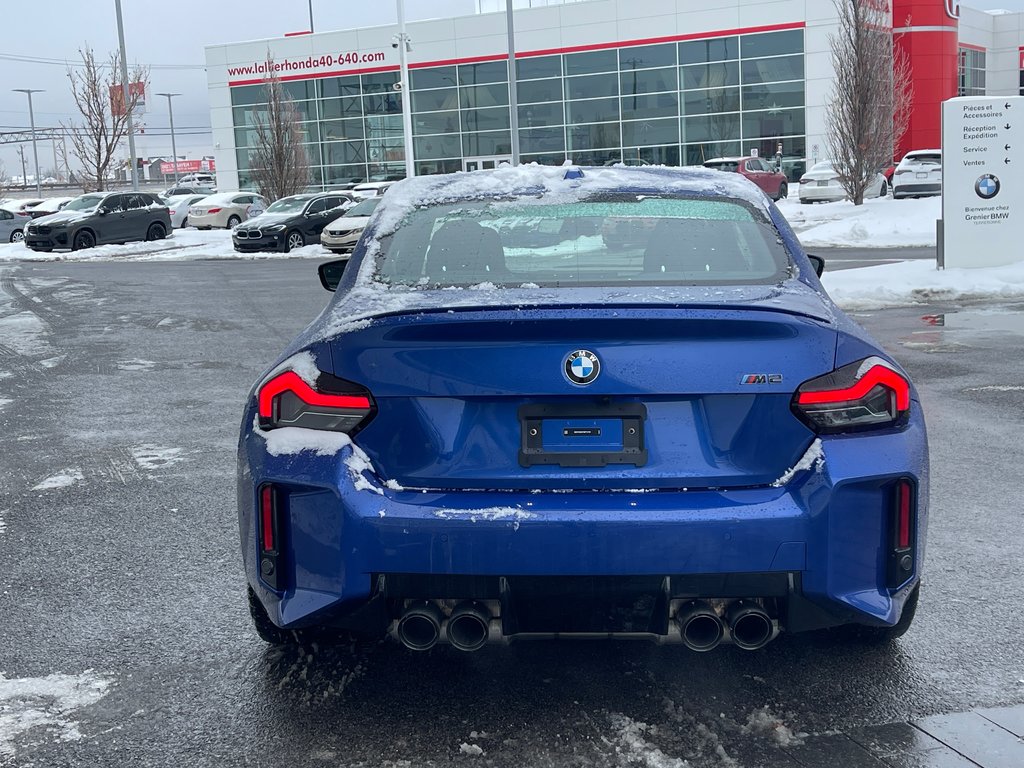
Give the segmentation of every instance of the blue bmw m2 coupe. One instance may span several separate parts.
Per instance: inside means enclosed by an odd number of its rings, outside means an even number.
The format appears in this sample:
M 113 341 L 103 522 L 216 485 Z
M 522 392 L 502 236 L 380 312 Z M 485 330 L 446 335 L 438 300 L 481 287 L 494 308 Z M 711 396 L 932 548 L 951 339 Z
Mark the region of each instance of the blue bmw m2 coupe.
M 265 641 L 287 644 L 310 634 L 391 635 L 412 650 L 446 643 L 465 651 L 523 636 L 642 636 L 704 652 L 724 643 L 757 650 L 782 633 L 834 628 L 867 640 L 888 640 L 907 631 L 917 606 L 927 521 L 928 457 L 922 406 L 906 372 L 828 298 L 819 280 L 822 261 L 806 255 L 784 218 L 762 192 L 738 175 L 649 167 L 583 168 L 524 167 L 414 178 L 394 185 L 379 205 L 349 261 L 324 263 L 319 274 L 334 300 L 255 385 L 247 401 L 239 449 L 238 497 L 241 543 L 255 628 Z

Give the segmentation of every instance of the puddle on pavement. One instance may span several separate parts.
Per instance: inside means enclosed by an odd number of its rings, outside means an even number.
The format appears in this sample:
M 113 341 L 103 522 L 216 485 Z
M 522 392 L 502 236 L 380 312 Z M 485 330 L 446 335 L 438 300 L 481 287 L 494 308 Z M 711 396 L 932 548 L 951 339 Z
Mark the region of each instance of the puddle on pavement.
M 931 352 L 954 352 L 967 346 L 961 342 L 965 335 L 1010 333 L 1024 336 L 1024 304 L 977 307 L 962 307 L 948 312 L 923 315 L 919 318 L 919 326 L 911 331 L 910 335 L 899 340 L 904 347 L 920 349 Z

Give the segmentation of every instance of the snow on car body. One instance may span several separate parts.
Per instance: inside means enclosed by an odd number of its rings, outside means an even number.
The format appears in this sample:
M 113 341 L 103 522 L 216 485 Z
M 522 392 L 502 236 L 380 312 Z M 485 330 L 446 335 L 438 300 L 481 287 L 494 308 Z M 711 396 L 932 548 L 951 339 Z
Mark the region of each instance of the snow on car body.
M 898 365 L 830 301 L 788 224 L 767 197 L 737 174 L 656 168 L 560 169 L 535 166 L 417 178 L 397 183 L 379 205 L 350 260 L 322 266 L 321 279 L 338 290 L 332 302 L 257 383 L 247 401 L 239 450 L 239 522 L 253 617 L 263 639 L 286 643 L 293 628 L 330 627 L 378 634 L 389 628 L 410 648 L 427 648 L 442 639 L 468 651 L 496 638 L 555 633 L 640 634 L 706 651 L 724 640 L 752 650 L 778 633 L 849 624 L 886 637 L 904 632 L 916 605 L 927 509 L 927 452 L 923 415 L 914 389 Z

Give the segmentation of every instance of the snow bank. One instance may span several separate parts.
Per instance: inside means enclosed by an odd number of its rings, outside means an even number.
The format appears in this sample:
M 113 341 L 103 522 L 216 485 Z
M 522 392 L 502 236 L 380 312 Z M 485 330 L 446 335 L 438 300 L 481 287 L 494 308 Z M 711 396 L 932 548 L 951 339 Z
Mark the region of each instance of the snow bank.
M 804 732 L 795 732 L 778 716 L 772 713 L 767 705 L 762 708 L 754 711 L 748 717 L 747 724 L 741 728 L 741 732 L 747 734 L 770 734 L 778 745 L 784 747 L 802 745 L 809 734 Z
M 616 752 L 622 755 L 627 764 L 643 766 L 647 768 L 689 768 L 690 764 L 687 760 L 668 756 L 658 747 L 650 743 L 647 736 L 658 736 L 658 727 L 635 720 L 621 713 L 611 713 L 608 717 L 614 733 Z
M 0 756 L 11 757 L 15 754 L 13 743 L 17 737 L 33 728 L 40 727 L 57 730 L 61 740 L 74 741 L 82 738 L 78 724 L 69 717 L 77 709 L 93 704 L 105 696 L 109 688 L 110 681 L 87 671 L 80 675 L 53 674 L 42 678 L 7 678 L 0 674 Z
M 0 261 L 154 261 L 230 259 L 329 258 L 332 254 L 317 242 L 287 253 L 270 252 L 250 253 L 239 253 L 234 250 L 229 230 L 200 230 L 189 228 L 175 230 L 173 234 L 164 240 L 148 242 L 134 242 L 123 245 L 106 245 L 79 251 L 58 251 L 47 253 L 33 251 L 22 243 L 10 244 L 0 244 Z
M 936 245 L 936 220 L 941 217 L 941 197 L 935 197 L 917 199 L 895 200 L 890 197 L 867 200 L 862 206 L 854 206 L 850 201 L 808 205 L 800 204 L 798 199 L 791 197 L 777 203 L 779 209 L 790 223 L 805 248 L 830 247 L 886 248 L 903 247 L 927 247 Z
M 1024 296 L 1024 261 L 1005 266 L 974 269 L 961 268 L 938 270 L 932 260 L 914 260 L 898 263 L 824 273 L 823 283 L 830 296 L 842 308 L 848 310 L 871 310 L 894 306 L 904 306 L 927 302 L 990 298 L 1014 299 Z

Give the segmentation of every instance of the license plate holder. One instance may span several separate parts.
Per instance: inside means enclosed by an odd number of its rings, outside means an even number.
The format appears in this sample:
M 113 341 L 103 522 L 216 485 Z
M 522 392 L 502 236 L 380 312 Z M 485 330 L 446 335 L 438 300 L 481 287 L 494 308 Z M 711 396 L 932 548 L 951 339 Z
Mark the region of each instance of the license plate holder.
M 518 414 L 521 427 L 521 445 L 519 453 L 520 466 L 604 467 L 610 464 L 629 464 L 639 467 L 647 464 L 648 454 L 645 446 L 644 429 L 647 414 L 646 407 L 640 403 L 608 403 L 587 405 L 535 404 L 520 406 Z

